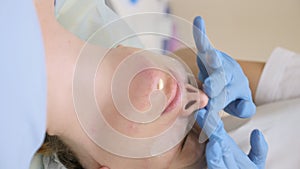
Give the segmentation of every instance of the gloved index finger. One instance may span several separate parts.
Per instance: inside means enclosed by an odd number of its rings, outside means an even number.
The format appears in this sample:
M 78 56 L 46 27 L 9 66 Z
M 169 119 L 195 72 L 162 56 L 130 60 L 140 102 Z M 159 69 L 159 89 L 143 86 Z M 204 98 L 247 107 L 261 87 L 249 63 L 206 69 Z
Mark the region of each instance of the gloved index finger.
M 197 49 L 199 53 L 198 58 L 199 56 L 201 60 L 205 65 L 206 67 L 216 69 L 220 67 L 221 66 L 220 53 L 211 45 L 209 40 L 206 35 L 204 20 L 199 16 L 195 18 L 194 23 L 193 30 L 193 34 Z
M 199 16 L 194 19 L 193 34 L 198 52 L 203 53 L 205 53 L 207 51 L 211 48 L 211 46 L 206 36 L 206 31 L 204 21 L 200 16 Z

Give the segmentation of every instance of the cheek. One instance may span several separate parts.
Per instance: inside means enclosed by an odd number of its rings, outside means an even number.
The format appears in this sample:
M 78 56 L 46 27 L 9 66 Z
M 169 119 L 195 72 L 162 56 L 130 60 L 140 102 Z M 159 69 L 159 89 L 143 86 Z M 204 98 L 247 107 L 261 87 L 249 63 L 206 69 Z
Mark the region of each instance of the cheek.
M 142 124 L 133 122 L 126 119 L 115 110 L 110 110 L 112 111 L 104 111 L 103 113 L 104 117 L 111 127 L 120 132 L 130 137 L 143 138 L 145 138 L 155 136 L 165 131 L 172 126 L 172 125 L 176 119 L 179 112 L 176 115 L 176 113 L 168 115 L 161 117 L 157 120 L 151 123 L 146 124 Z
M 174 109 L 172 113 L 169 113 L 160 117 L 155 121 L 151 123 L 145 124 L 135 123 L 127 119 L 120 114 L 114 105 L 112 98 L 111 91 L 111 80 L 108 78 L 112 75 L 110 71 L 105 71 L 100 69 L 97 75 L 96 88 L 95 88 L 97 100 L 98 107 L 101 111 L 105 119 L 109 124 L 112 127 L 119 132 L 131 137 L 150 137 L 158 134 L 164 131 L 170 127 L 176 119 L 180 111 L 180 107 Z M 149 84 L 149 78 L 152 79 L 150 75 L 156 75 L 160 77 L 157 79 L 164 79 L 167 84 L 173 85 L 174 82 L 173 79 L 166 77 L 166 75 L 158 71 L 146 72 L 145 76 L 141 75 L 136 77 L 136 83 L 133 82 L 131 87 L 132 93 L 131 97 L 132 101 L 136 101 L 136 106 L 142 109 L 148 108 L 149 104 L 148 94 L 158 85 Z M 170 94 L 169 88 L 166 87 L 164 92 L 167 93 L 167 97 L 170 98 Z M 142 85 L 138 84 L 142 83 Z M 139 90 L 139 92 L 136 91 Z

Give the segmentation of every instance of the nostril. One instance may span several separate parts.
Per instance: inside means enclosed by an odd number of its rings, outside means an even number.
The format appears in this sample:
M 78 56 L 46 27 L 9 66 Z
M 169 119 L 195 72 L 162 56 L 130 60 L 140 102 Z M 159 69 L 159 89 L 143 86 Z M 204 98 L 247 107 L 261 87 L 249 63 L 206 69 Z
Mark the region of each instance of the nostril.
M 195 100 L 191 100 L 193 101 L 190 101 L 186 104 L 184 109 L 187 110 L 188 109 L 198 101 Z

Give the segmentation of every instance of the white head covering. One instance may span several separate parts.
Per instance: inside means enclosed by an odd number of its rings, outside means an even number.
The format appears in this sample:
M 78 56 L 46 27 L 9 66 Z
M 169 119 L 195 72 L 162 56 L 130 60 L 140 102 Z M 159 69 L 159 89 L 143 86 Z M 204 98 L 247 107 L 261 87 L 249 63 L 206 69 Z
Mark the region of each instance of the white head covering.
M 59 160 L 56 154 L 51 154 L 53 155 L 46 156 L 42 156 L 42 161 L 43 169 L 66 169 L 66 168 Z
M 132 29 L 128 25 L 125 21 L 121 21 L 119 16 L 110 8 L 106 5 L 105 0 L 58 0 L 56 3 L 56 17 L 58 22 L 65 28 L 74 34 L 81 39 L 86 41 L 98 31 L 106 25 L 115 21 L 118 21 L 118 27 L 110 27 L 101 33 L 95 34 L 102 37 L 93 37 L 92 43 L 97 44 L 103 45 L 110 44 L 114 37 L 118 37 L 125 34 L 134 33 Z M 135 47 L 142 47 L 141 43 L 135 37 L 134 40 L 128 41 L 126 43 L 122 43 L 123 45 L 127 45 Z

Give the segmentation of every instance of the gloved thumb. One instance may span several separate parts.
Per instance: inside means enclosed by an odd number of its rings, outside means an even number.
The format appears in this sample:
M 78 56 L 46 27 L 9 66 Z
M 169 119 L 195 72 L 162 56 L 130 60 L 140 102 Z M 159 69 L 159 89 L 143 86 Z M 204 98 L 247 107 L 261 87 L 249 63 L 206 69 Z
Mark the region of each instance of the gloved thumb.
M 263 135 L 259 130 L 255 129 L 256 130 L 253 130 L 251 134 L 250 141 L 251 148 L 250 152 L 248 156 L 253 163 L 257 165 L 258 169 L 264 169 L 265 167 L 266 160 L 268 149 L 268 145 Z
M 254 115 L 256 111 L 256 107 L 254 103 L 253 102 L 249 100 L 238 99 L 228 104 L 224 110 L 228 113 L 237 117 L 244 118 L 248 118 Z

